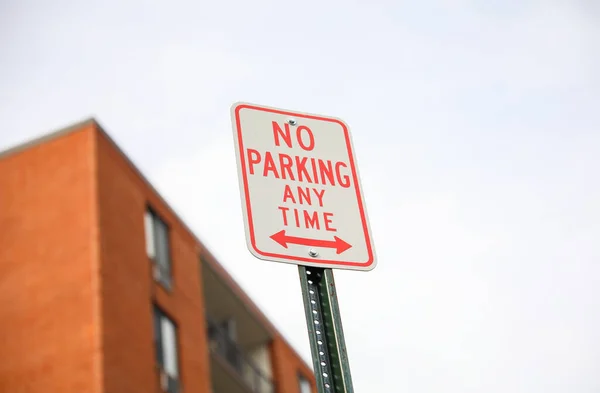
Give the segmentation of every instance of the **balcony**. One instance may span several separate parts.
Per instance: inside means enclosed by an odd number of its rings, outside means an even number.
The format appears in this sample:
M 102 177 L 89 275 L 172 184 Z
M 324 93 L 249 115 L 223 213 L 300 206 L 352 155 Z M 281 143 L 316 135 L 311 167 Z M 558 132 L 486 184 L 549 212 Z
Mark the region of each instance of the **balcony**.
M 222 391 L 234 392 L 240 388 L 245 389 L 243 391 L 255 393 L 273 393 L 274 389 L 271 379 L 263 373 L 257 364 L 232 340 L 228 336 L 228 332 L 213 320 L 207 317 L 209 347 L 213 356 L 218 364 L 213 364 L 213 368 L 220 368 L 223 370 L 213 370 L 213 375 L 219 378 L 213 378 L 214 385 L 221 385 Z M 242 385 L 244 386 L 231 387 L 232 383 L 236 385 Z M 223 371 L 232 378 L 227 378 Z M 230 379 L 227 383 L 224 379 Z M 215 388 L 215 392 L 220 391 Z
M 272 333 L 240 297 L 239 292 L 231 282 L 206 261 L 202 260 L 202 278 L 207 320 L 207 333 L 210 351 L 210 364 L 213 393 L 273 393 L 274 389 L 272 381 L 272 368 L 270 356 L 270 345 L 272 338 Z

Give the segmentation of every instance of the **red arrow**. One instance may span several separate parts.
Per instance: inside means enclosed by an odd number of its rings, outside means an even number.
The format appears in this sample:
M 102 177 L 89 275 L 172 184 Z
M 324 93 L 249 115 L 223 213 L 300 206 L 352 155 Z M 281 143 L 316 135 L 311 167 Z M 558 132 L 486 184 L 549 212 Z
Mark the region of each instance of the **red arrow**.
M 348 249 L 353 247 L 335 235 L 333 241 L 313 239 L 289 236 L 286 235 L 285 230 L 282 230 L 269 237 L 278 243 L 285 248 L 287 248 L 288 243 L 301 245 L 318 247 L 335 248 L 337 254 L 340 254 Z

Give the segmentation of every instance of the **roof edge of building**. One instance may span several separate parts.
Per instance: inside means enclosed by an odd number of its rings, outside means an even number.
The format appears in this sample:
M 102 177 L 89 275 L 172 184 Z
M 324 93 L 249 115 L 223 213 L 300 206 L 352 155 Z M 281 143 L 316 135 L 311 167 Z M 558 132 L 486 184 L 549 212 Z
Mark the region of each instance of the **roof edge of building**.
M 98 130 L 111 144 L 120 155 L 124 158 L 127 163 L 173 215 L 174 217 L 182 226 L 195 240 L 201 248 L 200 252 L 208 254 L 209 258 L 207 258 L 213 270 L 227 283 L 231 285 L 238 296 L 248 305 L 255 317 L 259 319 L 272 334 L 277 336 L 290 348 L 291 348 L 298 358 L 307 368 L 312 370 L 312 365 L 307 362 L 284 335 L 280 332 L 260 308 L 250 297 L 219 261 L 207 246 L 195 233 L 187 224 L 177 212 L 147 178 L 142 172 L 112 138 L 97 120 L 90 119 L 96 126 Z
M 0 158 L 4 158 L 8 156 L 12 155 L 53 140 L 77 131 L 88 125 L 94 125 L 101 129 L 100 126 L 94 117 L 87 117 L 82 120 L 67 126 L 59 128 L 55 130 L 30 139 L 12 146 L 0 151 Z

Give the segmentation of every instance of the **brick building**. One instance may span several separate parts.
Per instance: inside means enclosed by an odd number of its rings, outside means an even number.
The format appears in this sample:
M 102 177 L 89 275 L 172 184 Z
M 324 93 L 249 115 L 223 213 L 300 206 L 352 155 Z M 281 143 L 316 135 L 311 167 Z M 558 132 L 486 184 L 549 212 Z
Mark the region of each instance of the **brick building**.
M 0 153 L 0 332 L 0 392 L 137 393 L 179 392 L 186 393 L 303 393 L 315 390 L 311 369 L 299 356 L 95 121 L 89 120 Z

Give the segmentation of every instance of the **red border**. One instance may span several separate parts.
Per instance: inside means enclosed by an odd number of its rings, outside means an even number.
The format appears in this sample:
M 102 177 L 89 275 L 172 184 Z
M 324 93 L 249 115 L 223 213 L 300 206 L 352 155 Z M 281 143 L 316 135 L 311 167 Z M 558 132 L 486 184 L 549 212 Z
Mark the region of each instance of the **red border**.
M 267 257 L 274 257 L 289 260 L 316 263 L 320 263 L 344 266 L 353 266 L 368 267 L 373 264 L 374 258 L 364 206 L 354 160 L 354 156 L 348 130 L 344 123 L 336 119 L 322 117 L 266 108 L 245 104 L 241 104 L 235 108 L 235 113 L 240 161 L 242 169 L 244 188 L 244 192 L 250 237 L 251 243 L 254 250 L 260 255 Z M 337 123 L 341 125 L 344 132 L 352 175 L 355 186 L 356 196 L 358 201 L 360 214 L 369 257 L 368 261 L 363 263 L 328 260 L 318 260 L 281 254 L 267 253 L 259 250 L 256 245 L 248 183 L 241 125 L 239 113 L 242 109 L 250 109 L 279 114 L 310 119 Z

